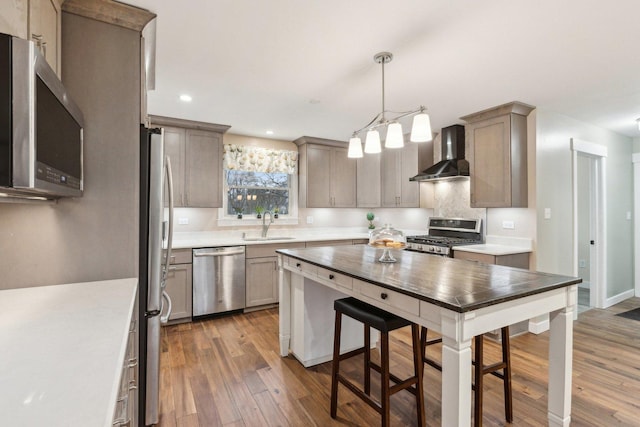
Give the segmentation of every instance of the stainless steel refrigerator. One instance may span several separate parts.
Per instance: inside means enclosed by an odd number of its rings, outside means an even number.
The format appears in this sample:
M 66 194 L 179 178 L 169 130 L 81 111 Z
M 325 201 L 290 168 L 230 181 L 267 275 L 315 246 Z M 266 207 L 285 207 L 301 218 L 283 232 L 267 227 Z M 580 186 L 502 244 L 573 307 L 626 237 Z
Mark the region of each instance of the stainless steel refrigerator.
M 148 129 L 141 125 L 140 166 L 140 222 L 139 283 L 140 312 L 139 339 L 139 396 L 138 426 L 145 426 L 157 424 L 159 420 L 160 336 L 161 323 L 166 323 L 171 311 L 171 300 L 165 290 L 166 280 L 171 251 L 173 228 L 173 194 L 170 159 L 164 153 L 163 129 Z M 165 193 L 168 197 L 165 203 Z

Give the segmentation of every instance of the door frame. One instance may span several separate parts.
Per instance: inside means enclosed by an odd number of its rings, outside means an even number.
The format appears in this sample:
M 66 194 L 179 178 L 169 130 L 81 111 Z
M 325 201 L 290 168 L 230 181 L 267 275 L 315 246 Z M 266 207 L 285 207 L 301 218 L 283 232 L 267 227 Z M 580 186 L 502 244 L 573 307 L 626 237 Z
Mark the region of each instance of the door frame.
M 640 297 L 640 153 L 633 153 L 632 156 L 634 179 L 634 256 L 634 282 L 635 296 Z
M 593 238 L 597 243 L 591 248 L 590 271 L 591 278 L 590 297 L 590 304 L 597 308 L 605 308 L 607 285 L 607 243 L 606 238 L 607 234 L 606 201 L 606 160 L 608 153 L 606 146 L 571 138 L 572 172 L 573 238 L 573 275 L 578 276 L 578 173 L 577 168 L 579 154 L 585 155 L 593 159 L 593 165 L 590 196 L 594 200 L 590 229 L 595 231 Z

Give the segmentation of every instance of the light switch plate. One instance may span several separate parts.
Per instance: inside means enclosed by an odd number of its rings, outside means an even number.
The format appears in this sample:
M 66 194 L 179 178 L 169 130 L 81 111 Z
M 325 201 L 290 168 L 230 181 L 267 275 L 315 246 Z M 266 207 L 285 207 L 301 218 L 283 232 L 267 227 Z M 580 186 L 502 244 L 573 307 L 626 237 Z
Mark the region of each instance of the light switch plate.
M 178 219 L 178 224 L 181 225 L 188 225 L 189 223 L 189 218 L 187 217 L 182 217 Z
M 551 217 L 551 208 L 545 208 L 544 211 L 544 219 L 550 219 Z
M 307 216 L 306 219 L 306 223 L 309 224 L 313 224 L 314 220 L 313 216 Z

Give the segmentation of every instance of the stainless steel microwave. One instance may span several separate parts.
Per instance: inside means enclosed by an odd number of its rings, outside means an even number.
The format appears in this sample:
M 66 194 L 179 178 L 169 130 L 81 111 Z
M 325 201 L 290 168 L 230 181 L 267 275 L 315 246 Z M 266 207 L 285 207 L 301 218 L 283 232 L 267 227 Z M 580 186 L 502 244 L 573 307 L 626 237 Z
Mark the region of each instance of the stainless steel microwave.
M 32 42 L 0 33 L 0 197 L 52 198 L 81 196 L 83 191 L 83 132 L 84 124 L 82 112 L 71 99 L 58 77 Z

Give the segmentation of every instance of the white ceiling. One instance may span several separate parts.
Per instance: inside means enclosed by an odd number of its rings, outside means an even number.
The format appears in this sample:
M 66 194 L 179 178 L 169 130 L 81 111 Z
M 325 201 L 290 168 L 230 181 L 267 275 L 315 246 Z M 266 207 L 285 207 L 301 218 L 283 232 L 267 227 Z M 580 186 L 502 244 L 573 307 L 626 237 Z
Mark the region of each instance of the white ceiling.
M 393 2 L 377 0 L 332 0 L 312 1 L 290 0 L 124 0 L 158 14 L 156 88 L 148 97 L 148 113 L 230 125 L 230 133 L 266 137 L 266 130 L 273 129 L 275 139 L 292 140 L 304 135 L 347 141 L 353 131 L 367 124 L 381 109 L 381 70 L 372 55 L 384 50 L 392 52 L 395 59 L 386 66 L 386 109 L 401 111 L 427 106 L 434 130 L 461 122 L 458 117 L 515 100 L 560 113 L 632 137 L 640 137 L 635 119 L 640 118 L 640 0 L 536 0 L 402 0 Z M 185 92 L 193 97 L 192 103 L 183 103 L 177 98 Z

